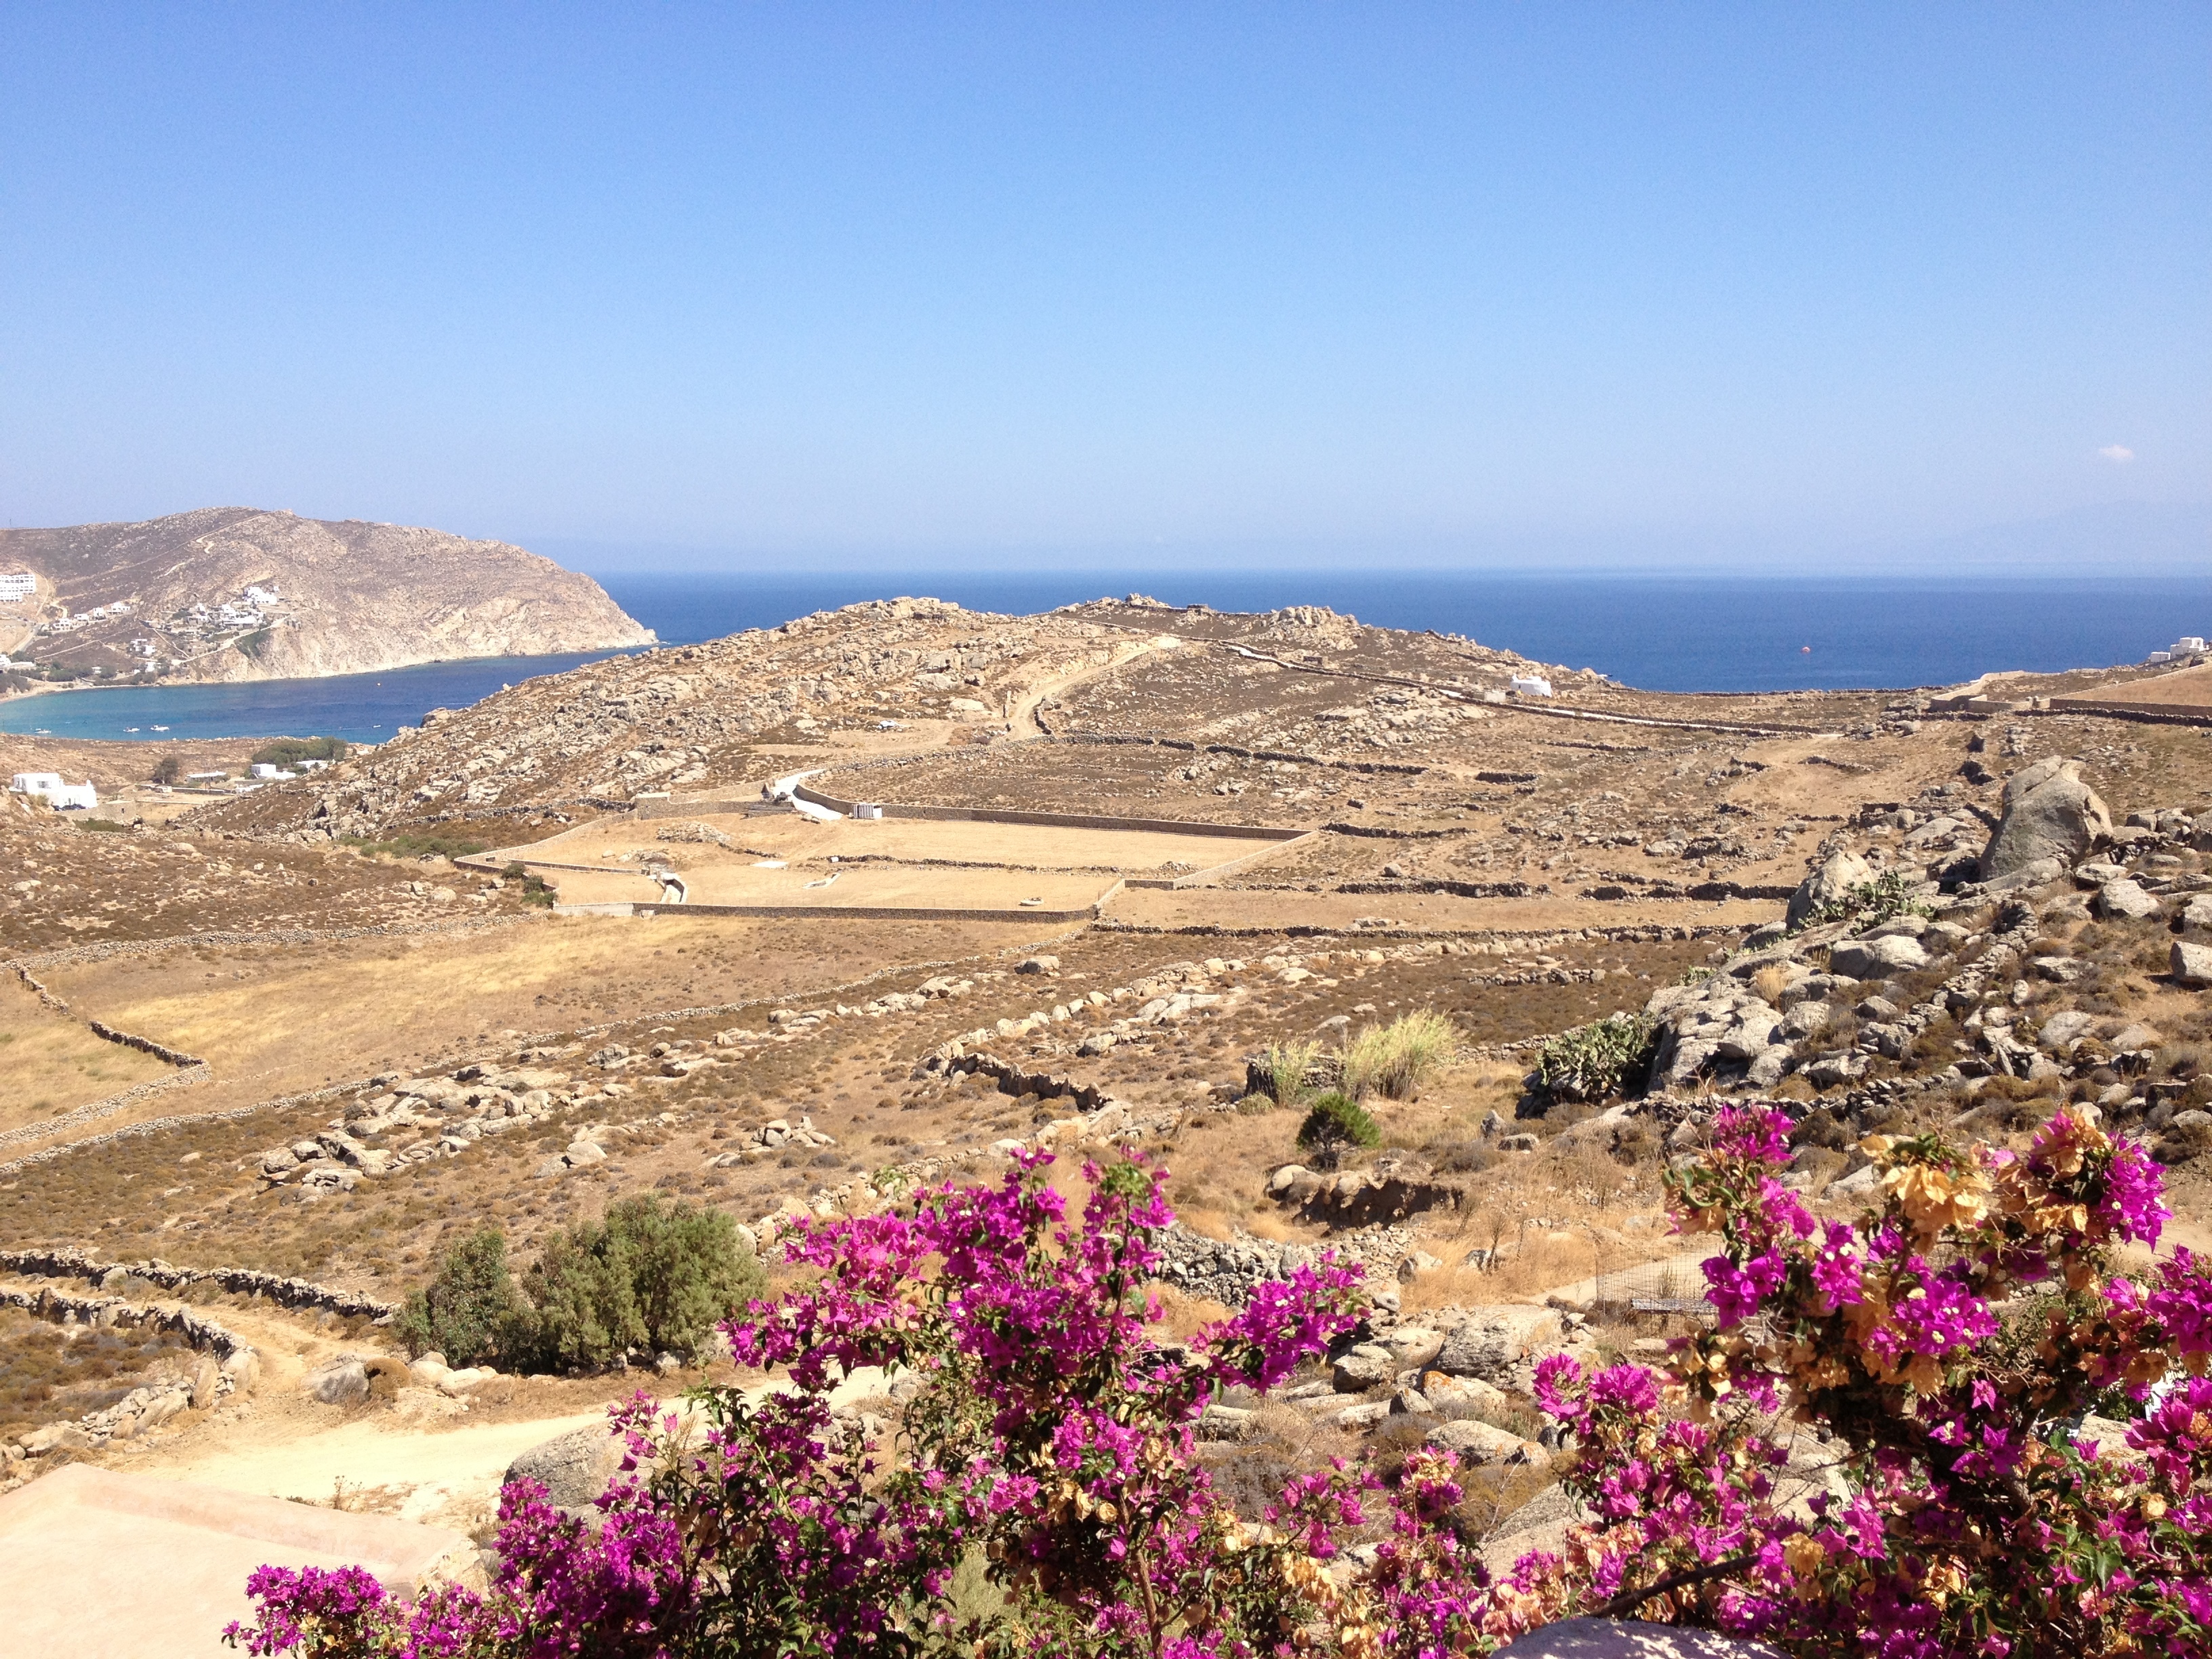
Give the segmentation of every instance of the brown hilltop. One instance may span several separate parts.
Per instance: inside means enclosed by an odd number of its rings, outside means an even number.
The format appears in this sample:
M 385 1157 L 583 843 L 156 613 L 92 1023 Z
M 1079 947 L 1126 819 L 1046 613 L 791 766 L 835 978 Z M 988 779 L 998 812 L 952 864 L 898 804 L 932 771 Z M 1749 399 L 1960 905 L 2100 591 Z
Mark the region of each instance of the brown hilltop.
M 250 507 L 208 508 L 143 522 L 0 531 L 0 573 L 28 571 L 40 578 L 35 601 L 0 605 L 0 647 L 15 659 L 84 675 L 144 675 L 163 681 L 241 680 L 373 672 L 454 658 L 564 653 L 647 644 L 653 635 L 623 612 L 592 580 L 507 543 L 473 540 L 431 529 L 358 521 L 322 521 Z

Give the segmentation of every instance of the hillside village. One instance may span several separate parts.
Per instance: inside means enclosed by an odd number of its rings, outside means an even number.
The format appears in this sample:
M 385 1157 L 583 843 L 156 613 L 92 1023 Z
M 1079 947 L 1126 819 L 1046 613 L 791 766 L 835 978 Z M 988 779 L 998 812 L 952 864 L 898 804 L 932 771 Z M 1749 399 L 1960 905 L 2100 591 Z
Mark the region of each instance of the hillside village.
M 410 1345 L 402 1312 L 459 1243 L 495 1225 L 519 1272 L 640 1194 L 726 1215 L 771 1290 L 798 1281 L 776 1245 L 794 1218 L 872 1213 L 939 1182 L 993 1182 L 1040 1152 L 1071 1193 L 1128 1148 L 1170 1170 L 1156 1328 L 1177 1341 L 1303 1262 L 1356 1263 L 1367 1297 L 1362 1324 L 1269 1396 L 1231 1389 L 1205 1409 L 1198 1454 L 1249 1521 L 1283 1478 L 1339 1456 L 1445 1449 L 1466 1472 L 1465 1534 L 1495 1564 L 1566 1534 L 1561 1441 L 1534 1405 L 1539 1362 L 1654 1355 L 1713 1318 L 1699 1265 L 1712 1241 L 1671 1233 L 1662 1184 L 1732 1102 L 1772 1102 L 1791 1122 L 1786 1184 L 1820 1218 L 1850 1217 L 1881 1195 L 1867 1138 L 1939 1129 L 2018 1147 L 2063 1105 L 2142 1138 L 2166 1168 L 2173 1218 L 2160 1250 L 2212 1247 L 2212 665 L 2192 638 L 2149 664 L 1912 690 L 1697 696 L 1645 692 L 1467 639 L 1378 629 L 1316 607 L 1243 617 L 1130 597 L 1019 617 L 898 599 L 536 679 L 252 793 L 96 820 L 20 787 L 0 807 L 5 1074 L 0 1084 L 0 1492 L 82 1466 L 404 1520 L 447 1541 L 441 1573 L 478 1575 L 502 1476 L 534 1471 L 580 1505 L 613 1473 L 595 1414 L 641 1385 L 667 1400 L 706 1380 L 773 1386 L 714 1339 L 558 1366 Z M 10 773 L 137 786 L 143 750 L 0 738 Z M 204 641 L 285 616 L 283 583 L 227 604 L 123 613 L 143 638 Z M 840 1419 L 889 1434 L 913 1395 L 893 1377 L 851 1377 Z M 1816 1488 L 1824 1453 L 1806 1433 L 1780 1476 Z

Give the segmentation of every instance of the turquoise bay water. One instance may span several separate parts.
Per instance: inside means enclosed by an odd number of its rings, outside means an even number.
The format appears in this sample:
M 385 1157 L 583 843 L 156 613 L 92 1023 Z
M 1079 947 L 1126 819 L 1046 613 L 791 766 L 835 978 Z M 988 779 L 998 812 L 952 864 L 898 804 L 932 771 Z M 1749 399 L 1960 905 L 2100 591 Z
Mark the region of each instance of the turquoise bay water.
M 1456 633 L 1540 660 L 1595 667 L 1648 690 L 1717 691 L 1948 684 L 1994 668 L 2048 670 L 2136 662 L 2181 634 L 2212 634 L 2212 573 L 2203 577 L 2009 580 L 1802 580 L 1645 576 L 1114 571 L 1092 569 L 1042 576 L 854 574 L 799 582 L 692 574 L 606 575 L 602 583 L 622 606 L 672 644 L 690 643 L 867 599 L 927 593 L 981 610 L 1024 613 L 1138 589 L 1165 601 L 1245 611 L 1321 603 L 1379 625 Z M 125 739 L 326 735 L 380 743 L 434 708 L 462 708 L 523 678 L 560 672 L 611 653 L 459 661 L 338 678 L 57 693 L 0 703 L 0 731 Z

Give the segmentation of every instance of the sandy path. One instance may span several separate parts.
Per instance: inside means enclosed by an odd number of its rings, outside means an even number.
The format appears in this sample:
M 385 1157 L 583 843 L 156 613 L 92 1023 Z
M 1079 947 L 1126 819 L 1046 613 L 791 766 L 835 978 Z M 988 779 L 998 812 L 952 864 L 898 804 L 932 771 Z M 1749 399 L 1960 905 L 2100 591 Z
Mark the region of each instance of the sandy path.
M 607 1420 L 603 1408 L 568 1416 L 425 1432 L 395 1418 L 356 1419 L 314 1433 L 260 1445 L 216 1445 L 167 1466 L 142 1468 L 146 1474 L 248 1493 L 328 1503 L 337 1488 L 380 1494 L 386 1500 L 370 1505 L 410 1520 L 440 1521 L 459 1509 L 489 1508 L 507 1468 L 522 1451 L 559 1435 Z
M 250 1422 L 228 1436 L 206 1437 L 165 1460 L 130 1464 L 137 1473 L 200 1486 L 326 1504 L 341 1491 L 360 1495 L 347 1505 L 466 1531 L 492 1516 L 505 1471 L 520 1454 L 544 1442 L 582 1428 L 607 1425 L 605 1407 L 571 1414 L 448 1428 L 387 1410 L 252 1443 Z M 857 1372 L 831 1390 L 831 1403 L 841 1406 L 874 1395 L 883 1388 L 883 1372 L 871 1369 Z M 323 1410 L 291 1399 L 286 1402 L 312 1413 Z M 747 1389 L 756 1399 L 776 1384 Z

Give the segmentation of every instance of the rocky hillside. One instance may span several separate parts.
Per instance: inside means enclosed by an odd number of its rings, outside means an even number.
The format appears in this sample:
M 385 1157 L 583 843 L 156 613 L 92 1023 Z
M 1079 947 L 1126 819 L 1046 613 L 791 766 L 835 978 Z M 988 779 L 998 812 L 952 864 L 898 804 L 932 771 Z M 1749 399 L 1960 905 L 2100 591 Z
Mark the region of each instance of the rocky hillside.
M 0 649 L 46 677 L 228 681 L 373 672 L 454 658 L 556 653 L 647 644 L 653 636 L 621 611 L 592 580 L 505 542 L 474 541 L 435 530 L 359 521 L 328 522 L 249 508 L 209 508 L 139 523 L 0 531 Z M 35 592 L 12 598 L 7 577 L 35 577 Z
M 622 803 L 643 790 L 694 793 L 870 754 L 927 751 L 971 757 L 994 737 L 1068 731 L 1076 699 L 1087 689 L 1125 685 L 1105 726 L 1223 732 L 1246 744 L 1302 743 L 1370 751 L 1443 719 L 1399 688 L 1330 679 L 1285 710 L 1246 682 L 1284 672 L 1255 651 L 1297 652 L 1302 658 L 1395 646 L 1397 665 L 1503 686 L 1522 659 L 1468 643 L 1372 629 L 1322 609 L 1233 619 L 1239 630 L 1220 640 L 1177 634 L 1194 619 L 1164 606 L 1100 603 L 1029 617 L 980 613 L 933 599 L 869 602 L 707 643 L 605 661 L 517 685 L 464 711 L 434 711 L 422 727 L 302 783 L 269 789 L 204 813 L 211 827 L 298 839 L 382 836 L 406 823 L 582 802 Z M 1158 659 L 1205 659 L 1163 682 L 1125 678 Z M 1317 720 L 1303 702 L 1329 702 Z

